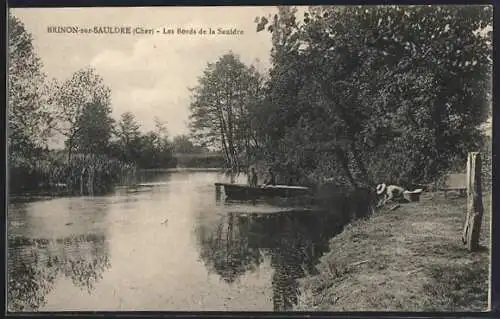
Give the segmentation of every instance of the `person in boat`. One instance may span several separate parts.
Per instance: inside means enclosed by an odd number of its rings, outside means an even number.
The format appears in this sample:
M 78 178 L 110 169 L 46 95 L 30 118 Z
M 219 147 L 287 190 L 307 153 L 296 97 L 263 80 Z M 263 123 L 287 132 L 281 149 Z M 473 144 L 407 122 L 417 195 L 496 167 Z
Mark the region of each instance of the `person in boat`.
M 264 183 L 263 186 L 272 185 L 276 185 L 276 180 L 275 175 L 271 168 L 269 168 L 268 173 L 268 177 Z
M 258 183 L 258 178 L 257 173 L 254 167 L 251 168 L 250 179 L 250 186 L 255 187 L 257 187 Z
M 380 205 L 384 205 L 386 203 L 390 201 L 400 201 L 404 200 L 404 196 L 403 195 L 405 191 L 405 189 L 399 186 L 394 185 L 390 185 L 388 186 L 384 183 L 377 185 L 376 189 L 377 195 L 381 197 L 380 204 Z

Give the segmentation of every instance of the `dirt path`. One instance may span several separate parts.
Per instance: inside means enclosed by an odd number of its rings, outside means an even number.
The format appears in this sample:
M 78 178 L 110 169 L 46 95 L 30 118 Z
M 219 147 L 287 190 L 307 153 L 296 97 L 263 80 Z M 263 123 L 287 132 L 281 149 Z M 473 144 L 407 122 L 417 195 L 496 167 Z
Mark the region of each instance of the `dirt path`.
M 381 211 L 367 220 L 357 221 L 350 225 L 339 235 L 331 241 L 330 252 L 323 256 L 318 267 L 319 274 L 301 280 L 302 294 L 296 310 L 339 311 L 486 311 L 488 306 L 489 274 L 490 197 L 484 199 L 485 209 L 481 234 L 482 251 L 471 254 L 466 251 L 461 242 L 461 234 L 465 216 L 466 202 L 465 198 L 447 199 L 435 193 L 418 203 L 405 204 L 393 211 Z

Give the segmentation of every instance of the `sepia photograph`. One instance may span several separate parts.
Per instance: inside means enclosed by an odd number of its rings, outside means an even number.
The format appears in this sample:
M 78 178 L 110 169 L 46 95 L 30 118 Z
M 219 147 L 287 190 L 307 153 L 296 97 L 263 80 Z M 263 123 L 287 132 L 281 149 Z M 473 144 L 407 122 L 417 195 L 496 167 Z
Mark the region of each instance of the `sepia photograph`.
M 12 8 L 8 9 L 7 98 L 7 309 L 9 313 L 79 311 L 324 311 L 482 312 L 490 310 L 492 162 L 493 5 L 332 5 L 328 6 L 269 6 Z

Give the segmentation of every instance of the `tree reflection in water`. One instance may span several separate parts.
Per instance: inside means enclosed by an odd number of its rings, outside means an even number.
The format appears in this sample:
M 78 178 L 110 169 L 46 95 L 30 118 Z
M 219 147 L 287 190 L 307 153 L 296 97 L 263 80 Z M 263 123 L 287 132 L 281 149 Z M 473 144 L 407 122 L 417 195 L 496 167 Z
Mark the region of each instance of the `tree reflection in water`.
M 209 270 L 218 274 L 226 283 L 231 283 L 246 272 L 254 270 L 260 265 L 264 256 L 269 255 L 274 272 L 272 278 L 274 311 L 289 311 L 297 301 L 299 291 L 297 279 L 304 277 L 308 273 L 314 273 L 316 264 L 320 256 L 328 250 L 328 240 L 341 230 L 338 214 L 324 212 L 296 211 L 282 213 L 239 215 L 229 213 L 220 218 L 216 226 L 211 228 L 201 224 L 197 230 L 201 248 L 200 256 Z
M 73 236 L 53 241 L 44 239 L 31 239 L 20 237 L 9 239 L 8 246 L 9 250 L 8 263 L 8 311 L 16 312 L 23 311 L 35 311 L 46 305 L 46 296 L 53 290 L 55 279 L 59 276 L 63 276 L 72 280 L 73 284 L 81 289 L 91 293 L 105 271 L 110 268 L 110 264 L 108 248 L 104 235 L 87 234 L 79 236 Z
M 201 249 L 200 256 L 209 270 L 218 274 L 225 282 L 232 283 L 240 276 L 246 272 L 257 268 L 262 261 L 262 256 L 258 248 L 253 248 L 249 246 L 248 236 L 245 235 L 248 231 L 248 221 L 240 218 L 235 218 L 235 214 L 229 213 L 221 218 L 213 230 L 209 229 L 206 225 L 200 225 L 198 231 L 198 235 L 201 245 Z

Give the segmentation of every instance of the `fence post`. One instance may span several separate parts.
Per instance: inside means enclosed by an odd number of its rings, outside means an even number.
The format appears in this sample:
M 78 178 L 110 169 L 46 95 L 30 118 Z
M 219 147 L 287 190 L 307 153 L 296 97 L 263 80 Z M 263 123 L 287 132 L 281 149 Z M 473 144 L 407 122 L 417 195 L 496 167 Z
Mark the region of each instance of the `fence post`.
M 462 239 L 463 243 L 466 245 L 468 250 L 472 252 L 479 248 L 479 239 L 484 207 L 483 209 L 481 182 L 481 155 L 477 152 L 471 152 L 468 154 L 467 169 L 467 212 Z

